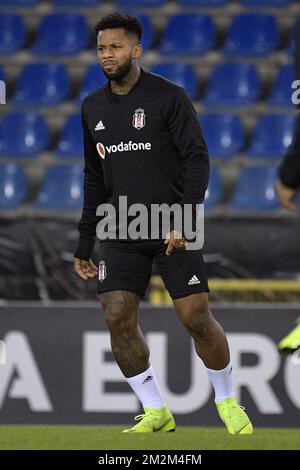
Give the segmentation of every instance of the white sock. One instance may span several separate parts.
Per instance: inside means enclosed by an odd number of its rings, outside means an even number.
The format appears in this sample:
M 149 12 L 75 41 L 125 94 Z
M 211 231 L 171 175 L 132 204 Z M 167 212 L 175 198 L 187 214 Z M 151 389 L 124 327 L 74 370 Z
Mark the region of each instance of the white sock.
M 163 398 L 157 381 L 154 373 L 151 366 L 147 370 L 140 374 L 126 379 L 129 384 L 136 395 L 141 402 L 143 406 L 149 408 L 155 408 L 162 407 L 166 404 Z
M 207 368 L 207 372 L 210 379 L 214 388 L 215 394 L 215 402 L 220 402 L 227 398 L 236 396 L 234 394 L 232 376 L 232 366 L 230 361 L 229 364 L 224 369 L 220 370 L 213 370 Z

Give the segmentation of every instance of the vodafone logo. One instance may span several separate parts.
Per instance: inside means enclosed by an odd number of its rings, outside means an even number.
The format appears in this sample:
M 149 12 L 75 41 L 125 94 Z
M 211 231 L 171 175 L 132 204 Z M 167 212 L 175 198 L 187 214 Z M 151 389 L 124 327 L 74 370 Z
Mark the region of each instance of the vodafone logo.
M 109 154 L 114 153 L 118 153 L 136 151 L 145 151 L 151 150 L 152 146 L 150 142 L 146 142 L 146 143 L 141 142 L 137 143 L 130 141 L 128 143 L 124 143 L 123 141 L 116 145 L 104 146 L 102 143 L 98 142 L 96 146 L 98 152 L 101 158 L 104 159 L 106 155 L 106 151 Z
M 96 146 L 98 153 L 103 160 L 105 157 L 105 148 L 103 144 L 99 142 Z

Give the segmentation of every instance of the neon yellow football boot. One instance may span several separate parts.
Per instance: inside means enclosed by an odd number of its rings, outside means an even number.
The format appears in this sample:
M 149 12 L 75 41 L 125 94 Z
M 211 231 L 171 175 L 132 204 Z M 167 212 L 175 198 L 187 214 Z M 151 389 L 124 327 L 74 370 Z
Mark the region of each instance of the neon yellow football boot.
M 227 398 L 221 402 L 216 402 L 216 406 L 220 417 L 226 426 L 228 433 L 233 434 L 237 434 L 244 435 L 253 433 L 253 427 L 247 415 L 244 410 L 244 407 L 241 407 L 237 402 L 235 398 Z
M 278 349 L 281 351 L 293 352 L 299 348 L 300 348 L 300 318 L 298 318 L 297 321 L 297 326 L 287 335 L 280 341 L 278 345 Z
M 141 421 L 132 427 L 133 428 L 123 430 L 122 433 L 130 433 L 134 432 L 138 433 L 161 432 L 174 432 L 176 427 L 174 419 L 172 414 L 168 407 L 166 406 L 152 409 L 145 407 L 144 409 L 145 413 L 135 417 L 135 421 Z

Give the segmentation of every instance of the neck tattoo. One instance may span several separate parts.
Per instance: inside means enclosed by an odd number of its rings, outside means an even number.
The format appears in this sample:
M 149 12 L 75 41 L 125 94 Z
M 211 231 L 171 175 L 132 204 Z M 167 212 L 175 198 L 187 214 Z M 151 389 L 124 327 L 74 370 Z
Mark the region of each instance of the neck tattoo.
M 128 94 L 138 80 L 140 76 L 140 68 L 136 69 L 132 68 L 132 69 L 128 74 L 123 80 L 119 82 L 113 81 L 109 82 L 111 83 L 111 91 L 116 94 L 120 95 L 124 95 Z

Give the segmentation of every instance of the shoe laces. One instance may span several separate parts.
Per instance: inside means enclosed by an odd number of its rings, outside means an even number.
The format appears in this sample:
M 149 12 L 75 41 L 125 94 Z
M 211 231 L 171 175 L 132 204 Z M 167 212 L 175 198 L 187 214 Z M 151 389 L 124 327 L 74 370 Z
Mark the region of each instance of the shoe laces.
M 136 418 L 133 418 L 137 421 L 139 421 L 145 418 L 155 417 L 155 415 L 150 413 L 152 412 L 150 410 L 145 413 L 141 414 L 140 414 L 134 417 Z
M 245 407 L 237 404 L 238 405 L 231 405 L 231 407 L 237 407 L 242 410 L 244 411 L 245 409 Z
M 227 408 L 228 418 L 230 418 L 231 419 L 233 423 L 238 423 L 241 417 L 239 414 L 235 414 L 234 411 L 236 409 L 241 410 L 243 413 L 245 409 L 245 407 L 238 404 L 229 404 Z
M 141 414 L 134 417 L 135 421 L 139 421 L 145 418 L 150 418 L 150 413 L 143 413 L 145 414 Z
M 134 420 L 137 421 L 141 420 L 148 415 L 144 414 L 141 414 L 136 416 L 135 416 Z
M 234 408 L 238 408 L 243 411 L 245 410 L 245 407 L 238 404 L 228 404 L 227 407 L 229 409 Z

